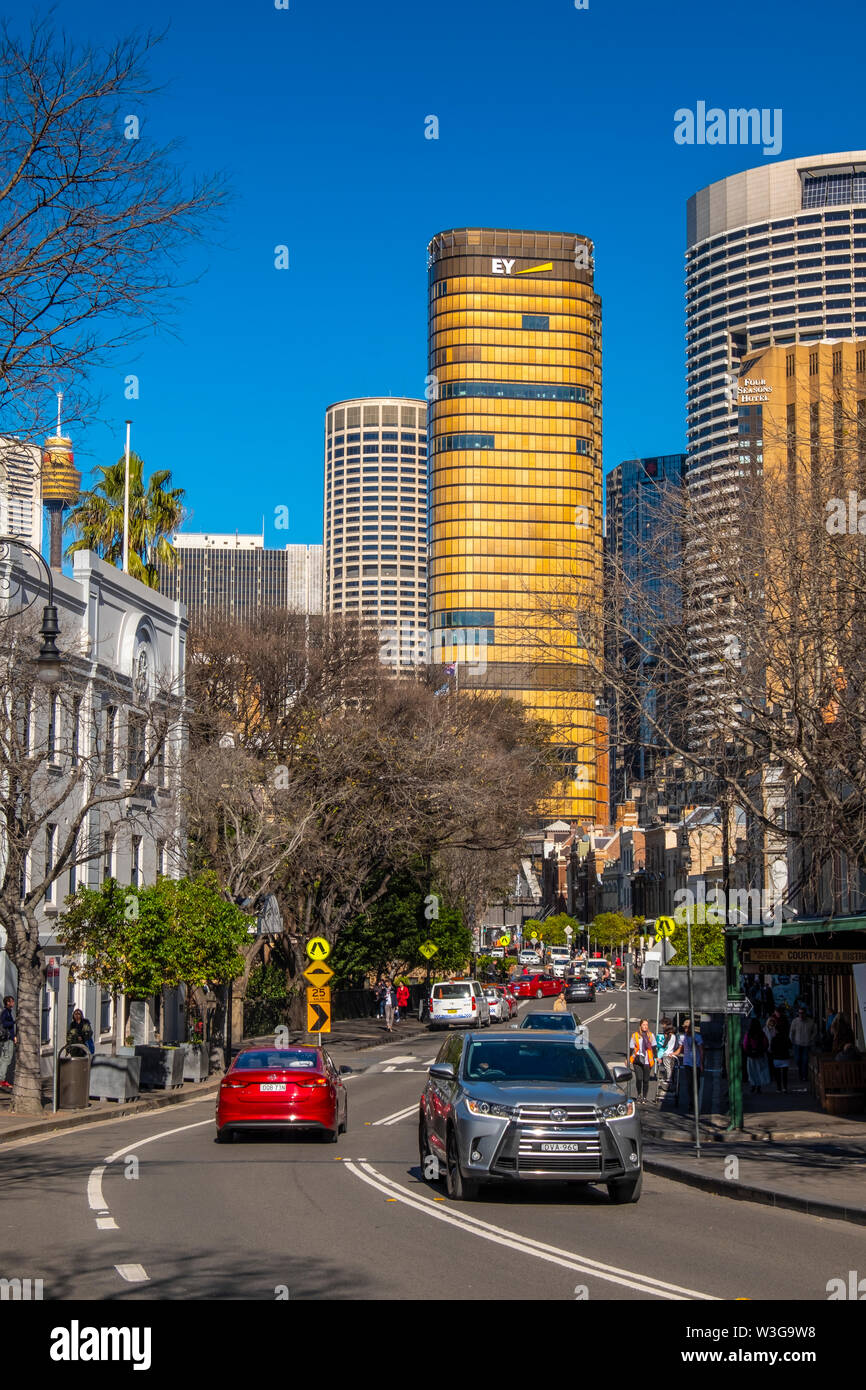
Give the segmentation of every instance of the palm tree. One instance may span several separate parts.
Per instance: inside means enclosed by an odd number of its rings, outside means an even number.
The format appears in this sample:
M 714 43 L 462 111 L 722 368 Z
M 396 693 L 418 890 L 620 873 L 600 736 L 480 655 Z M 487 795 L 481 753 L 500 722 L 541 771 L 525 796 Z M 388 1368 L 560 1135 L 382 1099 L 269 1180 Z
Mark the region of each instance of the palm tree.
M 152 588 L 159 589 L 157 562 L 174 563 L 175 552 L 167 537 L 178 529 L 185 516 L 183 504 L 184 489 L 167 487 L 171 480 L 171 470 L 158 470 L 151 475 L 145 491 L 143 476 L 143 460 L 131 451 L 129 481 L 129 573 Z M 92 489 L 81 494 L 78 504 L 69 513 L 66 524 L 76 532 L 76 538 L 67 548 L 66 555 L 88 548 L 107 561 L 116 565 L 122 564 L 123 544 L 125 461 L 122 456 L 115 465 L 97 467 L 98 482 Z

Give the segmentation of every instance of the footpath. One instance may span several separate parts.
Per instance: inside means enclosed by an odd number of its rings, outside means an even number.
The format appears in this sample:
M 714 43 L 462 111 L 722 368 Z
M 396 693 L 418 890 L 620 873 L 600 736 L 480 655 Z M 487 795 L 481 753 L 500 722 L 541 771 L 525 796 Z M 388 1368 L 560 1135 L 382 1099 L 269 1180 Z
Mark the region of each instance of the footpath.
M 719 1113 L 700 1113 L 701 1157 L 696 1156 L 694 1117 L 683 1110 L 656 1107 L 653 1102 L 640 1108 L 644 1138 L 644 1164 L 647 1172 L 678 1181 L 718 1195 L 866 1226 L 866 1115 L 834 1116 L 822 1112 L 816 1100 L 803 1089 L 783 1094 L 746 1095 L 743 1130 L 729 1131 L 729 1116 Z
M 42 1094 L 47 1107 L 41 1116 L 19 1116 L 11 1112 L 12 1092 L 0 1093 L 0 1144 L 75 1129 L 95 1123 L 112 1121 L 123 1117 L 140 1115 L 211 1095 L 216 1099 L 222 1073 L 216 1072 L 205 1082 L 188 1082 L 170 1091 L 145 1091 L 134 1101 L 120 1102 L 91 1100 L 86 1108 L 53 1112 L 50 1108 L 50 1087 Z M 334 1021 L 330 1035 L 325 1035 L 327 1048 L 358 1052 L 390 1042 L 410 1043 L 430 1036 L 428 1027 L 411 1018 L 395 1026 L 390 1035 L 380 1019 L 367 1018 Z M 298 1030 L 288 1036 L 290 1045 L 310 1042 L 310 1035 Z M 274 1043 L 272 1035 L 243 1039 L 244 1049 L 259 1043 Z M 232 1048 L 235 1055 L 240 1049 L 240 1044 Z

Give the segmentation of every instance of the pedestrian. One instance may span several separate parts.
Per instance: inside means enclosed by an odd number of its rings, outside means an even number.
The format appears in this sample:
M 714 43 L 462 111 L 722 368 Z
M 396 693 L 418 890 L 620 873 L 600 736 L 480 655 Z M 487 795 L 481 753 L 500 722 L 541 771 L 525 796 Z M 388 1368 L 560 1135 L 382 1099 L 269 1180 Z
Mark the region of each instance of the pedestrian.
M 771 1016 L 776 1012 L 776 1008 L 773 991 L 770 984 L 766 984 L 762 987 L 761 994 L 761 1003 L 763 1016 L 767 1018 Z
M 657 1041 L 657 1072 L 656 1103 L 660 1104 L 671 1088 L 674 1073 L 677 1064 L 674 1054 L 678 1044 L 677 1034 L 670 1019 L 663 1019 L 660 1024 L 661 1032 Z
M 387 1031 L 393 1031 L 393 1025 L 395 1013 L 396 999 L 396 994 L 389 980 L 387 979 L 383 981 L 384 991 L 384 1016 Z
M 655 1059 L 655 1036 L 651 1033 L 648 1019 L 642 1019 L 636 1032 L 632 1034 L 630 1042 L 629 1062 L 634 1072 L 637 1100 L 646 1105 L 651 1074 Z
M 90 1021 L 85 1018 L 81 1009 L 76 1008 L 73 1012 L 71 1021 L 67 1031 L 66 1040 L 67 1046 L 74 1044 L 80 1044 L 85 1045 L 90 1053 L 94 1053 L 93 1030 Z
M 557 996 L 553 1005 L 553 1011 L 559 1013 L 568 1011 L 565 995 L 565 991 L 563 988 Z
M 410 991 L 404 979 L 397 989 L 396 993 L 397 1009 L 396 1014 L 397 1022 L 406 1017 L 410 999 Z
M 767 1040 L 768 1046 L 772 1045 L 773 1040 L 777 1032 L 780 1016 L 778 1012 L 774 1010 L 768 1017 L 764 1025 L 764 1032 Z
M 384 981 L 380 980 L 376 985 L 374 989 L 374 996 L 377 1018 L 383 1019 L 385 1010 L 385 988 Z
M 808 1071 L 809 1053 L 816 1040 L 817 1030 L 815 1020 L 809 1017 L 805 1008 L 800 1006 L 791 1025 L 790 1037 L 798 1070 L 800 1082 L 805 1083 L 808 1077 Z
M 692 1036 L 691 1019 L 687 1018 L 683 1024 L 683 1030 L 680 1035 L 677 1047 L 673 1053 L 680 1063 L 680 1074 L 678 1100 L 678 1106 L 684 1086 L 689 1110 L 693 1103 L 693 1077 L 697 1079 L 699 1099 L 700 1104 L 700 1086 L 703 1061 L 703 1046 L 701 1034 L 697 1029 Z
M 752 1017 L 742 1043 L 743 1052 L 746 1060 L 747 1074 L 751 1092 L 760 1094 L 763 1086 L 771 1084 L 768 1058 L 769 1046 L 760 1022 L 756 1017 Z
M 15 998 L 11 995 L 6 995 L 3 1001 L 3 1008 L 0 1012 L 0 1089 L 7 1091 L 13 1090 L 12 1085 L 8 1079 L 8 1073 L 14 1062 L 15 1048 L 18 1042 L 17 1025 L 14 1015 Z
M 788 1069 L 791 1055 L 790 1034 L 787 1018 L 779 1013 L 775 1030 L 769 1046 L 769 1051 L 773 1067 L 773 1071 L 777 1089 L 781 1093 L 787 1093 Z

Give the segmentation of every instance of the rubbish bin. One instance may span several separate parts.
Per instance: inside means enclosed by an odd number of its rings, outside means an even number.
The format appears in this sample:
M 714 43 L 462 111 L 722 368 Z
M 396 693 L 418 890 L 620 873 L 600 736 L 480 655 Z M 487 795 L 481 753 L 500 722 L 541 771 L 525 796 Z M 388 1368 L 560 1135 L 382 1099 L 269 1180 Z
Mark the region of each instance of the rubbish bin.
M 91 1060 L 88 1048 L 80 1043 L 66 1044 L 59 1055 L 59 1065 L 58 1106 L 62 1109 L 87 1108 L 89 1096 L 89 1080 Z M 73 1051 L 77 1054 L 84 1055 L 72 1055 Z

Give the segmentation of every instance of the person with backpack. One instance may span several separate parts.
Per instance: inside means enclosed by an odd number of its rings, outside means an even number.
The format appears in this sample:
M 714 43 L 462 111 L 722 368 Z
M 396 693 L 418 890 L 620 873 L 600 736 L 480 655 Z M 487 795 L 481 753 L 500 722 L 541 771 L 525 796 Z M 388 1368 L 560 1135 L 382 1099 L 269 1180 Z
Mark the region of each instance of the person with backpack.
M 17 1026 L 14 1016 L 15 998 L 11 995 L 6 995 L 3 1001 L 3 1008 L 0 1012 L 0 1089 L 7 1091 L 13 1090 L 12 1085 L 7 1078 L 9 1070 L 14 1060 L 15 1047 L 18 1042 Z
M 770 1084 L 769 1057 L 769 1045 L 765 1033 L 757 1016 L 752 1016 L 742 1043 L 743 1052 L 746 1060 L 747 1074 L 751 1093 L 760 1094 L 763 1086 Z
M 85 1045 L 90 1053 L 94 1053 L 93 1030 L 90 1021 L 85 1018 L 81 1009 L 76 1008 L 73 1012 L 71 1022 L 67 1031 L 66 1042 L 67 1046 L 74 1044 Z

